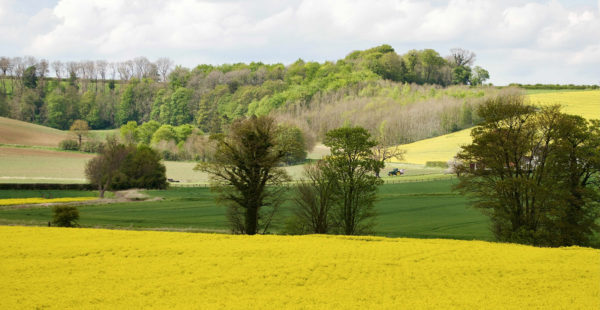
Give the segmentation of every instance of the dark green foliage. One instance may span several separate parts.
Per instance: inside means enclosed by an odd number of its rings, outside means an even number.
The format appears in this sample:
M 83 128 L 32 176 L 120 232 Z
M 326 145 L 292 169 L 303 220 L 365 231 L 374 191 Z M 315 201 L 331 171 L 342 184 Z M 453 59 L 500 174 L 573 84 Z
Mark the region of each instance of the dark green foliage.
M 98 189 L 100 198 L 104 198 L 104 192 L 111 188 L 112 181 L 122 172 L 118 171 L 121 167 L 124 160 L 133 149 L 131 146 L 127 147 L 123 144 L 119 144 L 114 137 L 109 137 L 100 154 L 87 162 L 85 169 L 85 173 L 90 183 L 96 185 Z
M 164 166 L 160 161 L 161 159 L 157 152 L 146 145 L 141 145 L 137 147 L 131 145 L 127 146 L 120 144 L 113 138 L 109 138 L 98 156 L 89 161 L 86 165 L 85 173 L 90 183 L 97 185 L 100 193 L 100 197 L 103 197 L 105 191 L 110 189 L 115 190 L 134 188 L 152 188 L 161 189 L 166 188 L 167 184 L 166 179 L 166 170 Z
M 105 144 L 101 141 L 95 140 L 90 140 L 82 143 L 82 145 L 80 149 L 80 151 L 90 153 L 98 153 L 102 152 L 104 145 Z
M 227 218 L 231 225 L 232 231 L 252 235 L 262 230 L 264 234 L 268 229 L 273 215 L 283 201 L 283 196 L 286 191 L 282 184 L 289 179 L 285 171 L 276 167 L 281 163 L 284 154 L 277 147 L 277 141 L 276 137 L 277 125 L 273 119 L 265 116 L 257 117 L 253 116 L 247 119 L 240 119 L 233 122 L 227 134 L 218 137 L 216 152 L 212 161 L 199 164 L 196 168 L 211 174 L 213 182 L 211 186 L 219 195 L 219 201 L 228 205 Z
M 351 235 L 369 232 L 373 224 L 371 220 L 375 216 L 374 207 L 378 185 L 383 182 L 375 176 L 375 171 L 382 168 L 382 163 L 373 158 L 372 148 L 378 144 L 365 129 L 360 127 L 342 127 L 328 132 L 323 143 L 331 149 L 331 155 L 325 158 L 326 164 L 322 166 L 327 179 L 333 181 L 333 198 L 335 202 L 332 210 L 332 221 L 342 234 Z
M 470 83 L 471 77 L 471 68 L 466 66 L 458 66 L 453 69 L 452 74 L 452 80 L 453 84 L 461 84 L 465 85 Z
M 70 119 L 69 106 L 69 101 L 63 93 L 57 90 L 56 90 L 48 95 L 46 99 L 47 103 L 47 124 L 52 127 L 62 129 L 67 129 L 71 123 Z
M 125 89 L 121 97 L 120 103 L 118 107 L 116 118 L 116 124 L 121 125 L 127 123 L 127 121 L 135 119 L 135 107 L 134 94 L 133 89 L 137 80 L 133 79 L 130 83 Z
M 298 127 L 290 125 L 280 125 L 277 131 L 276 136 L 279 151 L 280 150 L 284 153 L 283 162 L 288 165 L 300 163 L 306 160 L 307 153 L 306 148 L 305 140 L 302 131 Z
M 9 109 L 7 97 L 4 93 L 0 93 L 0 116 L 5 117 L 9 115 Z
M 36 74 L 36 67 L 34 66 L 30 66 L 24 71 L 23 76 L 23 85 L 28 88 L 33 89 L 37 88 L 37 84 L 38 78 Z
M 76 206 L 62 205 L 57 205 L 52 207 L 53 213 L 53 219 L 52 224 L 59 227 L 77 227 L 78 225 L 77 221 L 79 220 L 79 212 Z
M 547 107 L 540 109 L 524 104 L 523 96 L 497 97 L 482 106 L 478 112 L 484 122 L 472 131 L 473 143 L 464 147 L 456 157 L 463 162 L 458 168 L 460 179 L 457 189 L 473 198 L 473 205 L 491 217 L 493 231 L 498 240 L 548 246 L 588 245 L 594 233 L 599 230 L 596 221 L 600 216 L 598 186 L 592 182 L 600 175 L 600 130 L 598 121 L 589 122 L 580 117 L 560 113 L 558 107 Z
M 119 173 L 115 176 L 111 185 L 112 189 L 144 188 L 151 189 L 163 189 L 167 187 L 166 172 L 165 166 L 160 161 L 161 159 L 158 153 L 146 145 L 141 145 L 134 149 L 130 150 L 119 169 Z
M 66 139 L 59 142 L 59 148 L 63 150 L 79 150 L 80 148 L 78 141 L 73 139 Z

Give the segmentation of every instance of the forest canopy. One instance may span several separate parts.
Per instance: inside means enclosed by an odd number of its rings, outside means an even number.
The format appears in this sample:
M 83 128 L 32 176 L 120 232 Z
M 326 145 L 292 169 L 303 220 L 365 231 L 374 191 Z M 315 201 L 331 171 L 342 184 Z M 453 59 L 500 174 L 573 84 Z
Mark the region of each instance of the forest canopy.
M 290 65 L 266 64 L 260 62 L 213 65 L 202 64 L 190 69 L 175 65 L 169 58 L 161 58 L 153 62 L 144 57 L 113 63 L 102 60 L 73 62 L 50 61 L 31 57 L 0 57 L 0 115 L 66 130 L 78 119 L 87 121 L 92 129 L 117 128 L 133 120 L 140 125 L 152 120 L 162 125 L 178 126 L 191 123 L 206 133 L 217 133 L 239 116 L 265 115 L 277 110 L 309 106 L 315 98 L 323 98 L 329 94 L 363 89 L 386 80 L 393 83 L 445 85 L 479 85 L 490 76 L 484 69 L 472 66 L 475 59 L 475 53 L 461 49 L 452 49 L 446 58 L 433 49 L 412 50 L 400 55 L 388 44 L 365 50 L 355 51 L 336 61 L 310 62 L 299 59 Z

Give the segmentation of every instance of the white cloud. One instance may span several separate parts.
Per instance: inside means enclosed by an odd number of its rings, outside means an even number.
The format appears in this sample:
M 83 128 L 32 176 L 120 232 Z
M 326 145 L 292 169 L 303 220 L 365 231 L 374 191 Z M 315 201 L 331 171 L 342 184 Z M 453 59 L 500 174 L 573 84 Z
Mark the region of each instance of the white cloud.
M 561 78 L 566 83 L 593 83 L 597 80 L 591 64 L 597 64 L 600 41 L 600 0 L 597 9 L 589 6 L 567 6 L 556 0 L 534 1 L 451 0 L 447 2 L 407 0 L 330 0 L 303 0 L 283 1 L 271 0 L 241 1 L 152 0 L 144 1 L 116 0 L 61 0 L 50 10 L 41 10 L 33 16 L 25 16 L 13 10 L 16 2 L 12 0 L 0 0 L 0 45 L 11 47 L 8 52 L 63 59 L 98 59 L 121 60 L 141 55 L 151 58 L 168 56 L 185 65 L 192 66 L 201 62 L 219 63 L 256 60 L 289 62 L 299 57 L 312 60 L 338 59 L 351 51 L 385 43 L 392 44 L 400 53 L 410 48 L 434 48 L 445 54 L 450 47 L 462 47 L 473 50 L 478 54 L 478 64 L 489 69 L 494 83 L 554 81 Z

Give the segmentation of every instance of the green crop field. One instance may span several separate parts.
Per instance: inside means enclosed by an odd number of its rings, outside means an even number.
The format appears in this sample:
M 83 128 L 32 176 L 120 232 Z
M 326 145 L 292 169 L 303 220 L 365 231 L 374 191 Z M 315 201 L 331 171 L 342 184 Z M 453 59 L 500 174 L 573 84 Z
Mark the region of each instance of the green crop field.
M 492 236 L 488 228 L 488 219 L 479 212 L 468 206 L 466 198 L 450 190 L 454 180 L 381 185 L 379 195 L 379 199 L 376 205 L 377 216 L 373 234 L 385 236 L 403 236 L 435 238 L 472 239 L 491 240 Z M 147 191 L 150 195 L 166 198 L 161 201 L 135 202 L 98 205 L 79 206 L 81 216 L 80 225 L 87 227 L 129 228 L 140 229 L 177 229 L 203 231 L 227 231 L 227 224 L 225 218 L 225 207 L 215 205 L 213 194 L 206 188 L 173 188 L 168 190 L 156 191 Z M 10 209 L 0 210 L 0 223 L 9 224 L 22 224 L 45 225 L 51 218 L 51 208 L 34 208 L 32 209 Z M 285 220 L 290 214 L 290 203 L 284 205 L 274 220 L 273 232 L 281 232 L 285 225 Z M 16 194 L 2 193 L 8 191 L 0 191 L 0 198 Z

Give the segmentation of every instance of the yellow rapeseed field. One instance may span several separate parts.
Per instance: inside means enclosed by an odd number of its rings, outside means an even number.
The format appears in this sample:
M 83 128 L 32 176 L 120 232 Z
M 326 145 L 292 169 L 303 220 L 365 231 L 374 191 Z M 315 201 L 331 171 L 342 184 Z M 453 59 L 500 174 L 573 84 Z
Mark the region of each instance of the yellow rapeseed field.
M 0 199 L 0 206 L 16 205 L 27 204 L 33 204 L 52 203 L 73 202 L 77 202 L 91 200 L 98 198 L 92 197 L 67 197 L 65 198 L 54 198 L 50 199 L 42 198 L 18 198 L 4 199 Z
M 563 107 L 562 111 L 566 113 L 578 115 L 590 119 L 600 119 L 600 90 L 595 90 L 591 91 L 556 92 L 533 94 L 528 96 L 531 103 L 538 105 L 559 104 Z
M 576 247 L 553 249 L 476 241 L 428 240 L 397 238 L 322 236 L 249 236 L 187 233 L 32 227 L 0 227 L 0 282 L 0 309 L 143 309 L 481 309 L 600 309 L 600 250 Z
M 466 129 L 457 132 L 419 141 L 401 146 L 406 152 L 403 162 L 419 164 L 424 164 L 428 161 L 447 161 L 453 158 L 460 149 L 460 145 L 465 145 L 471 143 L 470 129 Z M 600 90 L 595 90 L 591 91 L 555 92 L 527 95 L 530 103 L 537 105 L 559 104 L 563 106 L 563 112 L 582 116 L 589 119 L 600 119 Z M 395 163 L 399 160 L 391 160 Z

